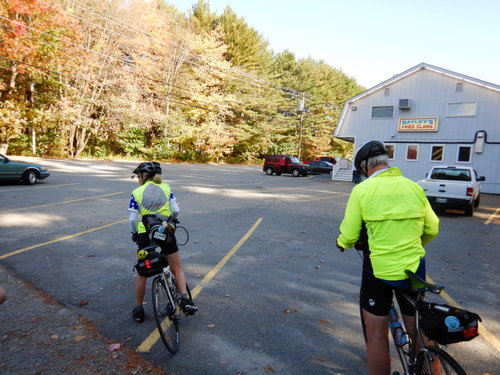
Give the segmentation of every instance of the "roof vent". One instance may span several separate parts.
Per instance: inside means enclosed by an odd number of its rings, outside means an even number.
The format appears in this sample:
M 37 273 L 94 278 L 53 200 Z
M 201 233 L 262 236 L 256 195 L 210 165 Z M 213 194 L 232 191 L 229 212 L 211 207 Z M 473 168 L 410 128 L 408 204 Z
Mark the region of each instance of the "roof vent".
M 399 109 L 406 110 L 412 109 L 411 108 L 411 103 L 410 99 L 399 99 Z

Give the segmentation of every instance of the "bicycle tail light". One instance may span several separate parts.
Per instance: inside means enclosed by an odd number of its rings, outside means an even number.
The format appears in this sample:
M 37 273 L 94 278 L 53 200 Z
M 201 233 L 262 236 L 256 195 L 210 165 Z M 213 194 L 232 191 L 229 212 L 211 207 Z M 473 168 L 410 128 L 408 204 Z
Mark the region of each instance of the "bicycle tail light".
M 473 338 L 477 336 L 478 334 L 478 327 L 476 326 L 472 326 L 470 327 L 466 327 L 468 328 L 464 329 L 463 334 L 465 338 Z

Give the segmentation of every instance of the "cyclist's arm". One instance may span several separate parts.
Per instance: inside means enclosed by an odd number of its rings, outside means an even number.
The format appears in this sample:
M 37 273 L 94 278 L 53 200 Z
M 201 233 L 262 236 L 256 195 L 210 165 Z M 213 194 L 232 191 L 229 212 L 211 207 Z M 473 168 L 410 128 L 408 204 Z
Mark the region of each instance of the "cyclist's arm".
M 130 201 L 129 205 L 129 209 L 128 209 L 130 214 L 129 217 L 129 222 L 131 227 L 131 231 L 133 234 L 138 232 L 139 214 L 139 208 L 137 203 L 134 197 L 132 195 Z
M 433 210 L 426 198 L 426 205 L 424 217 L 424 225 L 423 232 L 421 236 L 422 244 L 425 246 L 436 237 L 439 231 L 439 219 Z
M 171 215 L 174 220 L 177 219 L 178 216 L 180 212 L 180 209 L 178 205 L 177 204 L 175 196 L 173 192 L 171 192 L 169 199 L 170 208 L 171 212 Z
M 353 191 L 349 199 L 346 207 L 345 214 L 344 218 L 340 226 L 340 230 L 341 234 L 337 239 L 337 246 L 347 249 L 354 247 L 354 246 L 360 235 L 360 231 L 362 226 L 363 219 L 362 221 L 361 208 L 359 202 L 358 195 Z

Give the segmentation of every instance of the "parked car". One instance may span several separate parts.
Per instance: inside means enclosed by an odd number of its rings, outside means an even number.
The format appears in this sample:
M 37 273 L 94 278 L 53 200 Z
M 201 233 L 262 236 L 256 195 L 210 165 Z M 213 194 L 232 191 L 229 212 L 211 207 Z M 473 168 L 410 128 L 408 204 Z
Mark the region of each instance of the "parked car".
M 46 167 L 40 165 L 28 163 L 14 161 L 5 156 L 0 153 L 0 181 L 18 181 L 22 180 L 24 183 L 32 185 L 38 181 L 47 178 L 50 174 Z
M 318 161 L 323 161 L 328 162 L 334 165 L 336 164 L 339 159 L 340 158 L 334 157 L 320 157 L 319 156 Z
M 480 200 L 481 181 L 485 181 L 485 176 L 478 176 L 477 172 L 473 168 L 460 166 L 434 166 L 430 171 L 424 180 L 417 181 L 419 185 L 423 188 L 431 205 L 436 208 L 454 208 L 463 209 L 466 216 L 473 216 L 474 209 L 479 206 Z
M 279 176 L 283 173 L 291 174 L 295 177 L 302 176 L 306 176 L 311 173 L 311 167 L 307 164 L 301 163 L 299 159 L 295 157 L 284 155 L 267 155 L 264 161 L 263 170 L 267 175 L 271 175 L 274 173 Z
M 334 167 L 335 166 L 331 163 L 324 161 L 313 161 L 308 164 L 311 168 L 311 173 L 314 174 L 327 174 L 331 173 Z

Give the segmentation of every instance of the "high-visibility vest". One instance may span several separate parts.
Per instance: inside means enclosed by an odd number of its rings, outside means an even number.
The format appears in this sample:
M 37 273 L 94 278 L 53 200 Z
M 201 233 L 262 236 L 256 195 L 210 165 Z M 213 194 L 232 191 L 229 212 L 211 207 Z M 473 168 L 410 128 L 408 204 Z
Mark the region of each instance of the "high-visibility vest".
M 170 205 L 169 200 L 171 192 L 170 186 L 165 183 L 158 184 L 152 181 L 146 181 L 144 184 L 134 190 L 132 194 L 139 207 L 139 214 L 142 216 L 153 214 L 157 214 L 167 218 L 171 215 Z M 138 233 L 142 233 L 146 232 L 146 228 L 141 221 L 138 226 Z

